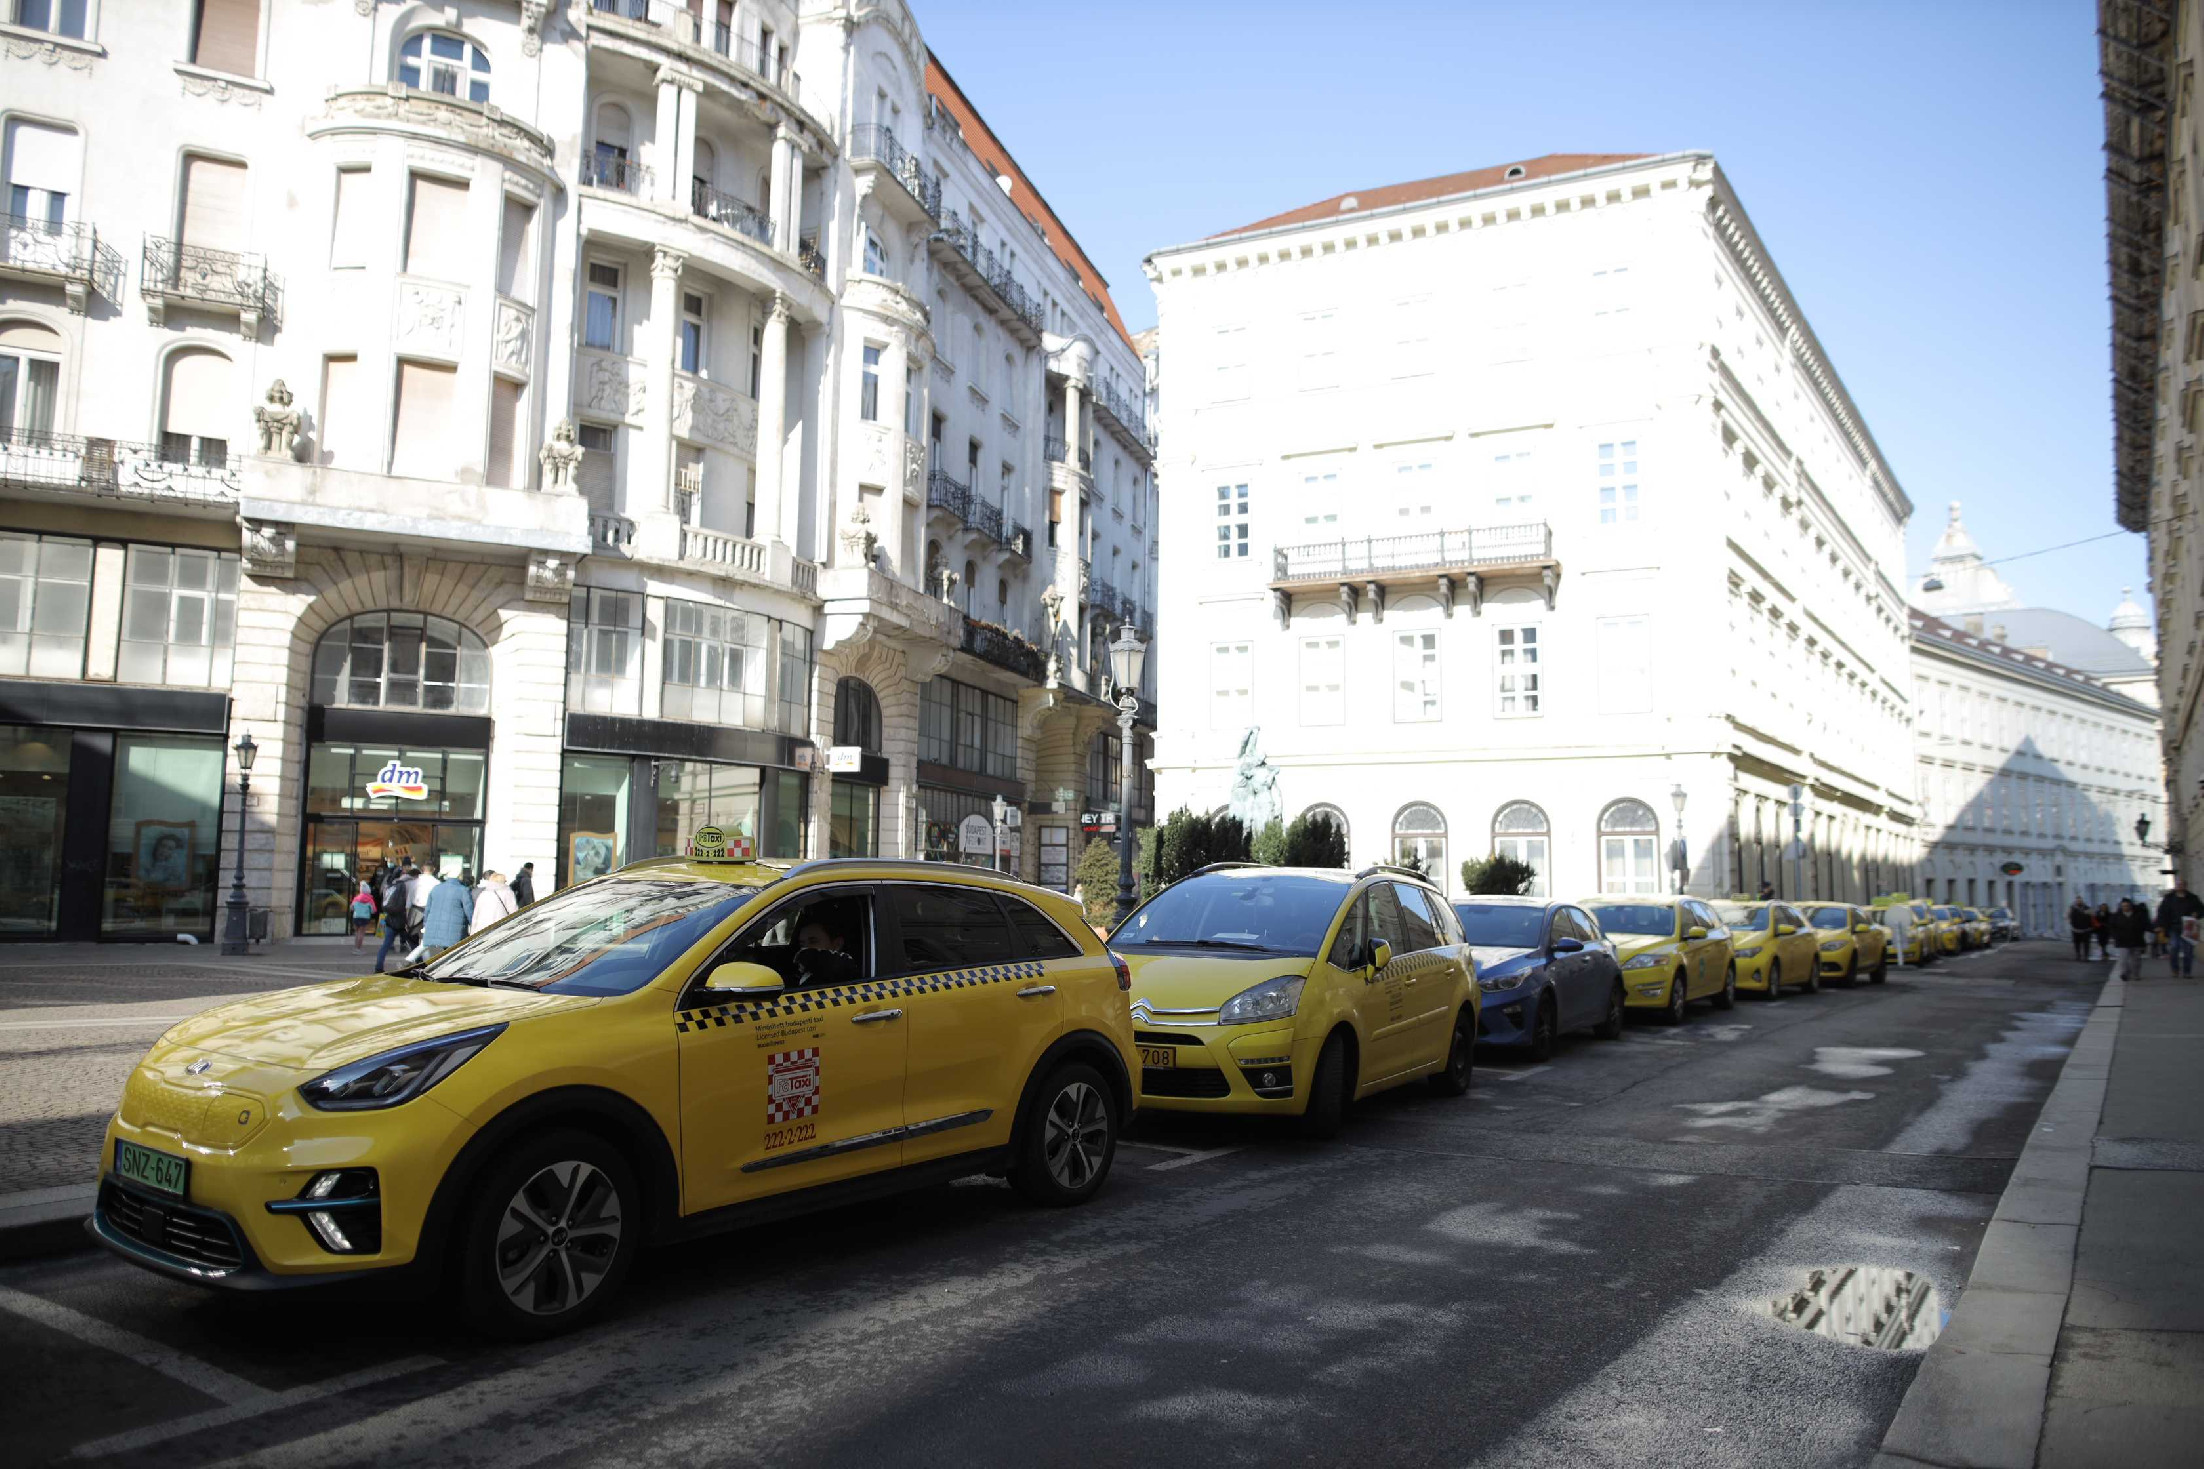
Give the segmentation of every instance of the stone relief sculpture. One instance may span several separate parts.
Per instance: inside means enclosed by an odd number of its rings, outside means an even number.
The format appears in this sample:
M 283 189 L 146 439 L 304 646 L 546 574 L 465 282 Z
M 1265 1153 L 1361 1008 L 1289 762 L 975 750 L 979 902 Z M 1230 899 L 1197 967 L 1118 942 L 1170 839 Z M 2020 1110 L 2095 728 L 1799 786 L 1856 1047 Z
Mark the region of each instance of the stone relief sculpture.
M 1229 813 L 1240 821 L 1249 833 L 1259 833 L 1269 822 L 1282 817 L 1282 798 L 1277 788 L 1277 772 L 1260 752 L 1259 727 L 1251 725 L 1243 738 L 1228 805 Z
M 872 517 L 860 501 L 853 509 L 842 532 L 841 537 L 853 560 L 868 567 L 873 566 L 878 546 L 878 538 L 872 528 Z
M 541 487 L 545 492 L 574 493 L 578 490 L 579 471 L 586 452 L 577 444 L 575 424 L 567 418 L 555 426 L 552 435 L 539 452 L 539 461 L 542 471 Z
M 292 457 L 302 426 L 302 415 L 293 405 L 293 397 L 283 380 L 279 378 L 273 381 L 265 397 L 265 402 L 253 410 L 261 456 Z
M 498 364 L 526 373 L 530 366 L 531 315 L 527 309 L 509 301 L 501 300 L 497 302 L 494 335 L 494 357 Z
M 756 453 L 757 422 L 755 401 L 712 382 L 677 374 L 673 390 L 672 407 L 674 430 L 686 437 L 699 438 L 728 447 L 738 453 L 752 456 Z
M 297 543 L 294 526 L 282 523 L 247 521 L 243 523 L 242 556 L 243 569 L 252 576 L 263 578 L 288 578 L 296 576 Z
M 600 357 L 590 358 L 584 402 L 587 407 L 628 419 L 641 419 L 646 401 L 647 387 L 640 374 L 631 375 L 627 364 L 622 360 Z
M 397 345 L 454 359 L 461 355 L 463 303 L 459 292 L 406 280 L 400 285 L 399 316 L 395 337 Z

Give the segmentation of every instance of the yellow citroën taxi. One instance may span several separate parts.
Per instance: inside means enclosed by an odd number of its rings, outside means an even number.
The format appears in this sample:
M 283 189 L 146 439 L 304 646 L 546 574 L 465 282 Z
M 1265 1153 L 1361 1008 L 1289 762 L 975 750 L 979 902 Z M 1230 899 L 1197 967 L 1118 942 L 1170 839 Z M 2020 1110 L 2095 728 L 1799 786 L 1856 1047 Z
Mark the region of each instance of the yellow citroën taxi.
M 1626 987 L 1627 1007 L 1656 1010 L 1665 1024 L 1681 1024 L 1690 1000 L 1707 999 L 1724 1011 L 1734 1006 L 1739 973 L 1732 959 L 1731 937 L 1717 913 L 1700 899 L 1676 896 L 1611 895 L 1589 899 L 1584 903 L 1616 949 Z
M 1130 967 L 1143 1109 L 1295 1115 L 1311 1136 L 1336 1135 L 1349 1101 L 1421 1078 L 1445 1095 L 1462 1095 L 1469 1087 L 1479 1011 L 1474 965 L 1450 906 L 1414 869 L 1384 866 L 1362 870 L 1282 869 L 1230 862 L 1203 869 L 1153 895 L 1110 938 Z
M 504 1335 L 540 1335 L 574 1326 L 606 1308 L 641 1246 L 987 1170 L 1042 1204 L 1083 1203 L 1103 1185 L 1135 1094 L 1126 976 L 1065 897 L 972 868 L 898 861 L 734 862 L 679 858 L 641 863 L 551 895 L 427 963 L 395 974 L 309 986 L 212 1009 L 171 1028 L 138 1066 L 108 1127 L 92 1233 L 112 1251 L 165 1275 L 236 1289 L 264 1289 L 386 1272 L 448 1278 L 477 1324 Z M 694 849 L 718 851 L 708 827 Z

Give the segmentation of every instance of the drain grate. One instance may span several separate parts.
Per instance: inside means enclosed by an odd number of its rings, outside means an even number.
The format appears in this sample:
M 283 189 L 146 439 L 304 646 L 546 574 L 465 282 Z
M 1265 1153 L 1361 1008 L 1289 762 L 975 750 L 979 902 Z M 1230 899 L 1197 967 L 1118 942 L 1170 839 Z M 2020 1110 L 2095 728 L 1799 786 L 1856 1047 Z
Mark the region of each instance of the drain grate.
M 1924 1276 L 1895 1268 L 1858 1265 L 1809 1269 L 1804 1287 L 1771 1302 L 1774 1319 L 1847 1344 L 1889 1350 L 1926 1348 L 1940 1333 L 1946 1320 L 1934 1285 Z

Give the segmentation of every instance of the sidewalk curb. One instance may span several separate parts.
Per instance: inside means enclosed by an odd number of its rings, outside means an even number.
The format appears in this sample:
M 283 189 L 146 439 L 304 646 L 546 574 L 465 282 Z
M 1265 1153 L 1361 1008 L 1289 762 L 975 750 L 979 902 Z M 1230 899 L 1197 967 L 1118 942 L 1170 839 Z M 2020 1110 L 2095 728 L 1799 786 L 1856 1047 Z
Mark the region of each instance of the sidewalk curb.
M 2073 1269 L 2094 1144 L 2124 1002 L 2124 983 L 2116 975 L 2106 981 L 2018 1158 L 1945 1329 L 1928 1350 L 1870 1469 L 1916 1469 L 1922 1465 L 1967 1469 L 2033 1469 L 2046 1409 L 2052 1363 L 2072 1286 Z
M 0 1196 L 0 1262 L 13 1262 L 90 1250 L 94 1246 L 85 1228 L 96 1194 L 96 1186 L 84 1183 Z

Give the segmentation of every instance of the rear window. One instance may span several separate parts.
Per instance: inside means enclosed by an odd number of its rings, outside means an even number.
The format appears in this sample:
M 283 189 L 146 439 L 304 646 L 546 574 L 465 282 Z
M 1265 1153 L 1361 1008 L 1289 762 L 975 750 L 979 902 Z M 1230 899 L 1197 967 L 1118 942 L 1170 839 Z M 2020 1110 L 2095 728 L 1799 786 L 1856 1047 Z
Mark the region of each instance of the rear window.
M 998 895 L 1003 907 L 1008 913 L 1012 926 L 1024 944 L 1026 958 L 1052 959 L 1077 957 L 1083 952 L 1077 944 L 1035 907 L 1019 899 Z
M 973 888 L 909 884 L 890 887 L 889 898 L 899 932 L 904 962 L 899 972 L 911 973 L 944 969 L 960 969 L 1007 962 L 1016 956 L 1017 941 L 992 892 Z
M 1542 940 L 1544 910 L 1540 907 L 1466 902 L 1453 905 L 1468 943 L 1480 946 L 1526 948 L 1536 947 Z
M 1319 878 L 1270 873 L 1249 875 L 1227 871 L 1185 879 L 1156 894 L 1109 937 L 1112 948 L 1208 948 L 1315 957 L 1349 889 L 1345 883 Z
M 1605 932 L 1611 934 L 1673 936 L 1676 927 L 1674 910 L 1667 905 L 1645 904 L 1604 904 L 1593 907 L 1591 911 Z

